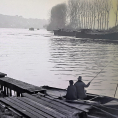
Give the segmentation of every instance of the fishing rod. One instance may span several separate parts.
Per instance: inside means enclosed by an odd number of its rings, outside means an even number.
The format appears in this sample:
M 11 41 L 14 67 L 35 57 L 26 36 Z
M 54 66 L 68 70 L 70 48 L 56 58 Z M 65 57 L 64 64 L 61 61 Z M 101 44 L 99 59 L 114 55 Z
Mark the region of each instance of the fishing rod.
M 105 67 L 106 67 L 110 64 L 109 63 L 113 62 L 111 61 L 99 72 L 98 73 L 90 82 L 91 82 L 103 71 Z M 113 54 L 114 56 L 115 51 Z M 116 91 L 115 92 L 118 90 L 116 88 Z M 118 86 L 117 85 L 117 87 L 118 87 Z M 116 94 L 117 93 L 115 93 L 115 94 Z
M 97 75 L 93 77 L 93 78 L 90 82 L 90 83 L 102 72 L 105 68 L 105 67 L 109 66 L 108 65 L 111 61 L 102 69 L 101 70 L 101 71 L 97 73 Z M 68 81 L 69 81 L 69 80 L 68 79 Z
M 94 77 L 93 78 L 90 82 L 90 83 L 102 72 L 105 68 L 105 67 L 109 66 L 108 65 L 111 61 L 99 72 L 98 72 L 96 76 Z

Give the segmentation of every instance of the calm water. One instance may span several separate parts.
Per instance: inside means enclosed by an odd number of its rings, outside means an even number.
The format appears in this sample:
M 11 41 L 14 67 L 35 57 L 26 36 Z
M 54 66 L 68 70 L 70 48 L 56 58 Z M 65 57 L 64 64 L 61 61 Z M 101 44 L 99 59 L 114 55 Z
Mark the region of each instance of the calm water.
M 27 29 L 2 29 L 1 27 L 0 32 L 0 72 L 7 73 L 9 77 L 30 83 L 38 86 L 47 85 L 55 87 L 63 88 L 67 88 L 68 84 L 68 80 L 73 79 L 75 82 L 80 74 L 83 78 L 83 82 L 88 83 L 94 77 L 98 74 L 98 75 L 92 82 L 90 86 L 87 90 L 88 92 L 95 93 L 103 95 L 114 96 L 115 90 L 118 83 L 118 41 L 107 41 L 84 39 L 75 39 L 71 37 L 63 37 L 53 36 L 53 33 L 49 32 L 45 30 L 40 30 L 30 31 Z M 118 98 L 118 90 L 116 96 Z M 100 75 L 98 73 L 101 71 Z M 105 69 L 102 71 L 100 70 Z

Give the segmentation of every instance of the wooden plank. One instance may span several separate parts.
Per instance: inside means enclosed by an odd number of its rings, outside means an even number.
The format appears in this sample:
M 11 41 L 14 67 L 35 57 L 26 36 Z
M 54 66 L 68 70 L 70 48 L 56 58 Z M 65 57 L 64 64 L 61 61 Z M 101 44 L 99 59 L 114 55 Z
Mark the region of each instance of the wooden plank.
M 0 101 L 8 105 L 21 113 L 25 116 L 29 118 L 39 118 L 37 117 L 33 114 L 21 107 L 20 107 L 17 105 L 3 98 L 0 98 Z
M 75 109 L 79 109 L 77 110 L 88 112 L 88 109 L 91 109 L 91 106 L 90 105 L 82 104 L 78 104 L 78 106 L 76 105 L 65 102 L 64 101 L 52 98 L 52 97 L 47 96 L 45 97 L 41 97 L 41 99 L 46 100 L 49 102 L 50 101 L 55 104 L 58 105 L 56 104 L 60 105 L 58 106 L 63 105 L 67 107 L 70 107 L 75 110 Z M 38 94 L 36 94 L 34 95 L 38 97 Z M 86 108 L 87 106 L 87 110 Z M 40 98 L 40 95 L 39 96 Z M 47 100 L 47 98 L 48 98 L 48 99 Z
M 17 98 L 12 97 L 10 98 L 6 97 L 8 98 L 4 98 L 7 100 L 17 105 L 18 105 L 28 111 L 32 114 L 33 114 L 37 117 L 43 118 L 47 118 L 41 114 L 37 113 L 41 111 L 38 111 L 38 110 L 34 108 L 29 106 L 30 105 L 25 104 L 17 99 Z M 50 117 L 49 116 L 49 118 L 50 118 Z
M 42 111 L 46 111 L 44 112 L 50 115 L 55 117 L 56 118 L 60 118 L 58 117 L 62 118 L 60 117 L 66 117 L 64 115 L 56 111 L 55 110 L 45 106 L 32 100 L 28 98 L 23 97 L 19 97 L 16 99 L 18 99 L 32 106 L 33 106 L 38 109 Z
M 36 108 L 36 105 L 35 108 L 33 103 L 33 106 L 31 105 L 27 102 L 27 103 L 17 98 L 12 97 L 11 99 L 10 97 L 11 102 L 13 99 L 14 102 L 18 102 L 18 103 L 23 105 L 24 106 L 25 106 L 35 112 L 36 112 L 41 115 L 45 117 L 51 118 L 55 118 L 49 114 L 46 113 L 45 110 L 40 110 Z M 61 117 L 64 118 L 66 117 Z M 22 98 L 21 97 L 21 99 L 22 99 Z
M 8 107 L 9 110 L 13 112 L 11 113 L 13 113 L 22 118 L 24 116 L 22 115 L 12 108 Z
M 54 109 L 59 112 L 65 115 L 71 115 L 75 112 L 76 113 L 82 113 L 78 110 L 73 110 L 72 108 L 72 111 L 67 110 L 69 109 L 63 109 L 65 108 L 52 104 L 50 103 L 52 102 L 48 102 L 41 99 L 35 97 L 29 94 L 26 93 L 22 95 L 32 100 L 34 100 L 34 101 L 44 105 L 53 109 Z
M 73 107 L 68 106 L 57 101 L 54 101 L 56 100 L 52 98 L 51 100 L 49 97 L 49 99 L 46 97 L 42 97 L 37 95 L 33 95 L 36 97 L 42 99 L 42 100 L 50 103 L 60 107 L 61 108 L 63 108 L 69 111 L 76 112 L 74 111 L 79 111 L 75 108 L 71 108 Z
M 78 110 L 77 109 L 74 109 L 74 108 L 72 109 L 71 107 L 69 107 L 58 102 L 55 102 L 54 99 L 49 99 L 45 97 L 42 97 L 42 96 L 37 96 L 36 94 L 35 95 L 33 95 L 34 97 L 43 101 L 51 104 L 51 105 L 55 105 L 57 107 L 57 106 L 64 109 L 70 111 L 70 112 L 75 112 L 76 111 L 78 112 Z M 29 94 L 25 93 L 24 94 L 30 95 Z M 36 96 L 35 96 L 36 95 Z
M 58 102 L 73 108 L 86 112 L 89 112 L 89 108 L 90 110 L 92 108 L 91 104 L 89 105 L 85 103 L 86 104 L 79 104 L 79 102 L 77 107 L 75 104 L 71 104 L 62 100 L 56 99 L 53 100 L 57 102 Z M 48 98 L 53 99 L 51 97 L 47 96 Z M 87 108 L 87 109 L 86 110 L 86 108 Z
M 89 115 L 87 115 L 87 118 L 103 118 L 101 117 Z
M 88 105 L 81 104 L 77 103 L 69 103 L 76 107 L 83 110 L 88 110 L 92 109 L 92 106 Z

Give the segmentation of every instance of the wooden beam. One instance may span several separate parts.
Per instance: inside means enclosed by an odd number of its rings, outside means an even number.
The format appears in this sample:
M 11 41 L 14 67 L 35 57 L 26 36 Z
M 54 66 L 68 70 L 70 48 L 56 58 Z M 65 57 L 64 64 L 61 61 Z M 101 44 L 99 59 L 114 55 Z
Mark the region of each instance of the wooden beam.
M 35 86 L 21 81 L 13 79 L 13 78 L 6 77 L 2 77 L 1 79 L 0 77 L 0 84 L 3 86 L 5 86 L 11 89 L 21 93 L 27 92 L 28 93 L 34 93 L 42 90 L 41 87 Z

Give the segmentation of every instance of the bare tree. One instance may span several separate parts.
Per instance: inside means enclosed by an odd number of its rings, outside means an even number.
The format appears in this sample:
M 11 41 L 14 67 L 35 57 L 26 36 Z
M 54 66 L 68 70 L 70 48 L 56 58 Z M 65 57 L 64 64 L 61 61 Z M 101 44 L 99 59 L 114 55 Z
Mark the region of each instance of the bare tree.
M 83 28 L 94 29 L 96 28 L 101 30 L 104 29 L 109 29 L 109 16 L 111 8 L 111 0 L 68 0 L 68 14 L 71 27 L 75 29 Z M 117 7 L 117 12 L 115 12 L 116 14 L 116 16 L 118 15 L 118 9 Z M 116 25 L 117 23 L 117 17 L 116 17 Z M 118 8 L 118 5 L 117 6 Z
M 80 17 L 80 25 L 82 26 L 79 26 L 83 29 L 85 27 L 84 20 L 84 11 L 85 13 L 84 6 L 85 8 L 84 3 L 85 3 L 84 0 L 82 1 L 80 1 L 79 4 Z
M 95 21 L 96 17 L 96 13 L 94 5 L 95 0 L 92 0 L 90 4 L 89 5 L 90 18 L 89 28 L 94 29 L 95 27 L 95 23 L 96 19 Z
M 104 1 L 106 0 L 101 0 L 100 5 L 100 10 L 101 8 L 100 13 L 100 20 L 99 18 L 100 22 L 100 30 L 104 29 L 103 28 L 104 20 L 104 4 L 105 6 Z
M 68 11 L 70 23 L 70 26 L 74 29 L 76 29 L 78 26 L 78 0 L 69 0 L 68 3 Z
M 112 5 L 111 0 L 105 0 L 105 7 L 104 5 L 105 11 L 105 23 L 106 27 L 104 28 L 108 30 L 109 28 L 109 16 Z
M 115 15 L 116 19 L 115 22 L 115 26 L 117 26 L 118 24 L 118 0 L 116 0 L 116 6 L 114 7 L 113 8 Z

